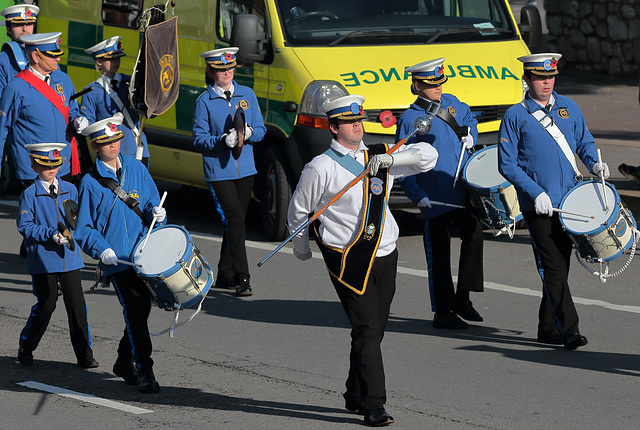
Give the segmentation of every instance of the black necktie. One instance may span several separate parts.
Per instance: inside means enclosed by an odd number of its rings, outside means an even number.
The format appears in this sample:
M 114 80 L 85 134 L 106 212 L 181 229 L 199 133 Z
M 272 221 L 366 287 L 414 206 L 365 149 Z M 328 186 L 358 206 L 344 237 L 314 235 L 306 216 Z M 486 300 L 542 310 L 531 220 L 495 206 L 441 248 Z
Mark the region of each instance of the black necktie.
M 112 80 L 111 83 L 111 85 L 115 93 L 116 91 L 116 94 L 119 90 L 118 81 L 116 80 Z
M 551 110 L 553 106 L 552 104 L 547 104 L 545 107 L 548 112 L 551 112 Z
M 48 85 L 50 85 L 51 79 L 50 75 L 45 75 L 44 78 L 44 82 Z
M 50 194 L 53 198 L 57 198 L 56 188 L 54 184 L 51 184 L 49 188 L 50 192 Z
M 230 91 L 226 90 L 228 91 L 224 91 L 225 96 L 228 102 L 230 102 L 231 98 L 231 94 Z
M 122 169 L 121 168 L 117 168 L 116 171 L 116 175 L 119 182 L 121 178 Z

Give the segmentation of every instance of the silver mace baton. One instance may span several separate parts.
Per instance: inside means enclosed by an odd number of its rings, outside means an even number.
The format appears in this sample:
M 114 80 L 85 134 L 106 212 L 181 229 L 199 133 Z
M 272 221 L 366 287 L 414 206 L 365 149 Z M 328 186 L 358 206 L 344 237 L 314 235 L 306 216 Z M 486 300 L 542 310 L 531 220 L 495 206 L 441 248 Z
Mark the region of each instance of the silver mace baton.
M 362 173 L 348 184 L 339 192 L 324 206 L 306 221 L 278 246 L 266 257 L 256 265 L 260 267 L 270 258 L 276 253 L 312 222 L 321 215 L 320 214 L 336 201 L 352 187 L 360 181 L 371 170 L 367 166 Z M 385 153 L 390 154 L 396 150 L 416 134 L 425 134 L 431 129 L 431 119 L 420 115 L 414 120 L 413 125 L 414 129 Z

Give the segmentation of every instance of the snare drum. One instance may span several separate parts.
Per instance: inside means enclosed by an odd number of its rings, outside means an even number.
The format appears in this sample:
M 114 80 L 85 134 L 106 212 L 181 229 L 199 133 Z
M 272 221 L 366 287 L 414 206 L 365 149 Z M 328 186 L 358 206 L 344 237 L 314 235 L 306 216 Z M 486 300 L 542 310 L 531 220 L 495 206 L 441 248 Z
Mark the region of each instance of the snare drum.
M 603 192 L 603 185 L 601 181 L 592 180 L 579 183 L 566 193 L 558 208 L 565 211 L 596 217 L 594 219 L 563 213 L 558 214 L 563 227 L 577 246 L 580 256 L 591 262 L 600 261 L 606 262 L 616 258 L 630 249 L 633 243 L 633 230 L 636 226 L 634 218 L 621 201 L 619 194 L 611 184 L 605 183 L 606 202 L 610 206 L 606 209 L 605 198 Z
M 515 222 L 520 221 L 523 217 L 521 213 L 515 187 L 506 180 L 498 171 L 498 157 L 497 144 L 482 149 L 471 155 L 463 170 L 463 177 L 469 190 L 469 198 L 471 205 L 483 223 L 497 230 L 504 228 Z
M 200 302 L 208 292 L 214 280 L 213 273 L 209 264 L 199 251 L 187 230 L 180 226 L 172 225 L 166 225 L 153 229 L 142 252 L 138 251 L 144 241 L 144 236 L 135 246 L 132 262 L 143 267 L 134 267 L 139 276 L 146 281 L 156 302 L 161 309 L 172 310 L 187 308 Z

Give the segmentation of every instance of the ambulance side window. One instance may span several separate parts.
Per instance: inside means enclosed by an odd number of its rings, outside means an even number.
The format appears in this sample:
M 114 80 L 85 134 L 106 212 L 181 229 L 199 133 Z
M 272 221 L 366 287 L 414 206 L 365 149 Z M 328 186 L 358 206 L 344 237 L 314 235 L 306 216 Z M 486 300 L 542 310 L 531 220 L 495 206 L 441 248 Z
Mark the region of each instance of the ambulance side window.
M 143 4 L 143 0 L 103 0 L 101 17 L 104 24 L 114 26 L 133 29 L 137 29 L 139 25 L 139 18 L 142 12 Z
M 233 22 L 233 17 L 238 14 L 252 14 L 258 16 L 258 32 L 264 32 L 266 27 L 265 22 L 265 5 L 264 0 L 221 0 L 219 3 L 219 15 L 217 32 L 219 39 L 229 41 L 230 39 Z

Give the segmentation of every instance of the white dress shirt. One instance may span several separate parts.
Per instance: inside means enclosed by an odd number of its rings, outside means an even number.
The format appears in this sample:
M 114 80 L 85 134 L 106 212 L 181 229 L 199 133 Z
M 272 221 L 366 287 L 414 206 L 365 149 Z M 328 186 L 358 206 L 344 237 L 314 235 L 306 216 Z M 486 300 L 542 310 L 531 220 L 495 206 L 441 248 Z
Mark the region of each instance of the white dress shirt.
M 288 211 L 289 231 L 293 232 L 307 221 L 310 215 L 319 210 L 356 177 L 350 172 L 326 154 L 321 154 L 306 165 L 291 200 Z M 317 218 L 321 223 L 319 233 L 322 240 L 326 245 L 342 249 L 353 240 L 358 231 L 362 217 L 365 179 L 351 188 Z M 418 149 L 422 156 L 421 160 L 414 165 L 391 167 L 389 171 L 389 183 L 387 189 L 387 199 L 395 178 L 426 172 L 435 166 L 438 155 L 436 150 L 429 143 L 419 143 L 401 146 L 396 152 L 400 152 L 409 149 Z M 399 234 L 398 226 L 387 205 L 386 209 L 381 241 L 375 256 L 380 257 L 390 254 L 396 247 L 395 243 Z M 333 139 L 330 146 L 338 152 L 355 158 L 363 167 L 366 147 L 362 141 L 355 151 L 348 149 Z M 297 235 L 302 237 L 308 234 L 308 226 Z

